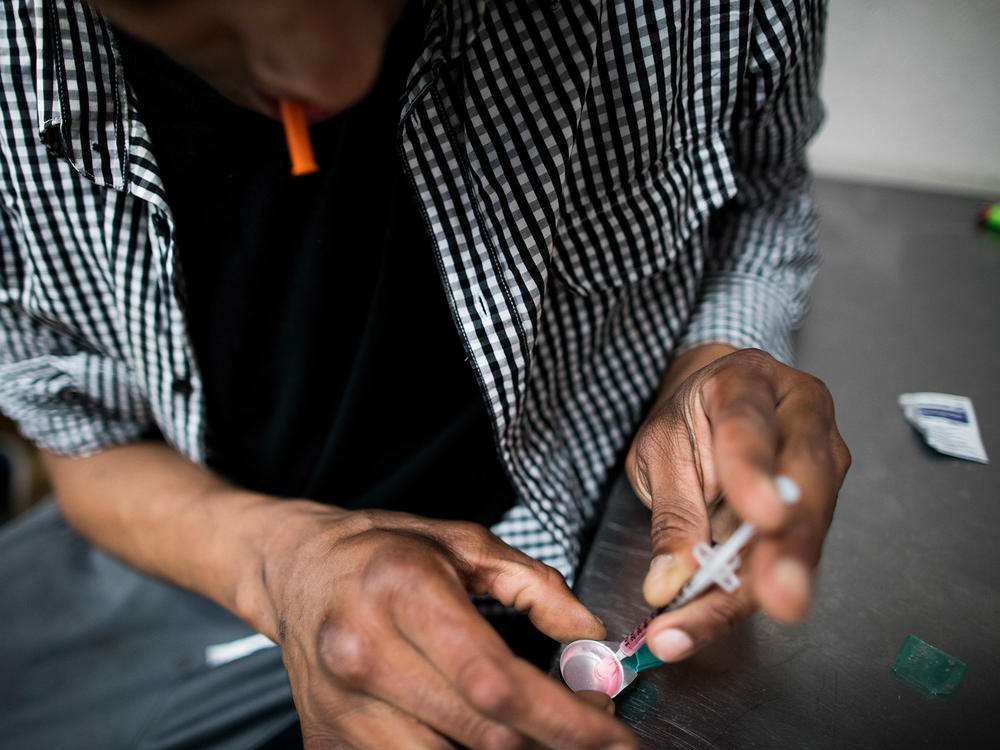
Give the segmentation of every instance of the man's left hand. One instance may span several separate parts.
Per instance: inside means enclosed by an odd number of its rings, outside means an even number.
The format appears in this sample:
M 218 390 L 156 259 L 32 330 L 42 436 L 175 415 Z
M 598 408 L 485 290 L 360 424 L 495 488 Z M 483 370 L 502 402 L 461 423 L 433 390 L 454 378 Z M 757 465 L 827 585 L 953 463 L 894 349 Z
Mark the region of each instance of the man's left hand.
M 716 588 L 686 606 L 657 618 L 648 629 L 648 644 L 655 655 L 665 661 L 679 661 L 733 628 L 759 607 L 779 621 L 799 621 L 807 611 L 812 585 L 812 572 L 818 562 L 839 490 L 850 464 L 850 454 L 835 425 L 833 402 L 827 387 L 815 377 L 786 366 L 759 350 L 740 350 L 713 344 L 682 354 L 668 372 L 659 398 L 637 433 L 626 460 L 626 470 L 634 491 L 652 510 L 652 564 L 644 585 L 644 595 L 652 607 L 667 604 L 697 567 L 692 550 L 698 542 L 721 542 L 744 520 L 756 524 L 759 535 L 743 555 L 739 588 L 731 594 Z M 801 500 L 792 506 L 781 501 L 774 483 L 775 475 L 787 475 L 801 487 Z

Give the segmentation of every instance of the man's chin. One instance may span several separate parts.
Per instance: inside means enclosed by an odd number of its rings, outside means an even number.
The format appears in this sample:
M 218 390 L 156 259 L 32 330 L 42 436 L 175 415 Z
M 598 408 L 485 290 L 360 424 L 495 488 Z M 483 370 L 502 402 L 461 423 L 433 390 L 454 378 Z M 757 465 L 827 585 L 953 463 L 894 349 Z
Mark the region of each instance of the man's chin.
M 338 110 L 306 102 L 302 103 L 303 113 L 307 121 L 312 124 L 324 121 L 330 119 L 343 110 Z
M 238 105 L 245 107 L 275 120 L 280 120 L 280 113 L 279 98 L 262 92 L 256 89 L 251 88 L 237 92 L 221 92 L 225 96 Z M 348 107 L 333 108 L 305 101 L 300 101 L 306 121 L 310 124 L 318 123 L 332 118 Z

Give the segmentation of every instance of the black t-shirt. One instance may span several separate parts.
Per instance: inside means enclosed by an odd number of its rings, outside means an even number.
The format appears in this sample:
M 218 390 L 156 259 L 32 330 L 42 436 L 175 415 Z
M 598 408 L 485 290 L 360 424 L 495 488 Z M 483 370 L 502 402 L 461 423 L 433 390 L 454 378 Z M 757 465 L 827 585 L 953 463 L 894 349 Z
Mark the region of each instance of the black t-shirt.
M 205 387 L 208 465 L 246 488 L 277 495 L 304 497 L 352 508 L 373 507 L 405 510 L 433 517 L 495 522 L 515 499 L 497 455 L 488 417 L 449 310 L 425 227 L 400 164 L 397 132 L 405 74 L 417 54 L 422 32 L 420 12 L 410 9 L 389 41 L 385 66 L 373 90 L 360 104 L 311 130 L 320 173 L 292 178 L 281 125 L 233 104 L 158 51 L 120 34 L 119 45 L 141 117 L 147 127 L 175 223 L 179 270 L 189 333 Z

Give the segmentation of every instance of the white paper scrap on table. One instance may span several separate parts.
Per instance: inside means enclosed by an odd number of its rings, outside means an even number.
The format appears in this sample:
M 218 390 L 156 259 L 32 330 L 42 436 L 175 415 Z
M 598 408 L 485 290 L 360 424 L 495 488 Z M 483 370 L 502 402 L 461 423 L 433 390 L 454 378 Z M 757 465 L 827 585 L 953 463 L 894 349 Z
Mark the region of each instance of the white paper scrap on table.
M 926 443 L 940 453 L 968 460 L 984 463 L 989 463 L 981 437 L 972 402 L 968 397 L 932 392 L 901 394 L 898 399 L 906 420 L 922 434 Z
M 229 642 L 207 646 L 205 650 L 205 660 L 207 665 L 211 667 L 217 667 L 244 657 L 266 648 L 275 647 L 276 643 L 260 633 Z

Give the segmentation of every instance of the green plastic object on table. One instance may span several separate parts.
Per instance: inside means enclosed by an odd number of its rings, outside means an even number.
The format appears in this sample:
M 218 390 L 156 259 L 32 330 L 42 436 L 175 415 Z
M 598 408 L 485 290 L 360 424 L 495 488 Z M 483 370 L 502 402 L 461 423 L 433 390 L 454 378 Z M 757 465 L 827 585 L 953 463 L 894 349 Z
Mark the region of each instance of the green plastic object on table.
M 938 696 L 949 695 L 955 692 L 966 670 L 967 664 L 911 634 L 906 637 L 892 666 L 892 670 L 898 677 L 909 685 L 925 693 Z

